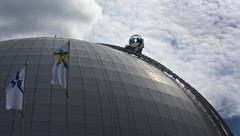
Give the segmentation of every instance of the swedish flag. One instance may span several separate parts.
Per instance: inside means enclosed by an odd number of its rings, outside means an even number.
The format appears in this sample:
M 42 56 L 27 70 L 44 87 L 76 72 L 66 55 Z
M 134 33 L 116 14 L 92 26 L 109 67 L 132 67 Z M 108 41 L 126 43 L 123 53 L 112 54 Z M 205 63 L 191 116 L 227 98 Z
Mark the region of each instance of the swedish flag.
M 56 58 L 56 59 L 53 65 L 52 70 L 52 78 L 51 82 L 52 84 L 61 85 L 65 88 L 66 88 L 68 72 L 68 69 L 69 65 L 68 67 L 69 61 L 68 63 L 69 51 L 69 42 L 65 45 L 61 46 L 58 50 L 54 52 L 54 54 Z

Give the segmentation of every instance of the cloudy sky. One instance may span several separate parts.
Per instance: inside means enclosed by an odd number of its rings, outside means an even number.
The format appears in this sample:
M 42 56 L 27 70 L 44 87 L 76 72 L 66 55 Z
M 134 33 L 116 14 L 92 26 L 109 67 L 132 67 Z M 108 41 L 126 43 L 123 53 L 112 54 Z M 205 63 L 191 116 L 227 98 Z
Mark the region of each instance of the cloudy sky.
M 108 43 L 118 45 L 123 47 L 127 43 L 130 36 L 135 33 L 142 35 L 145 41 L 145 47 L 143 53 L 153 58 L 166 66 L 192 85 L 203 95 L 208 99 L 224 118 L 229 119 L 240 118 L 240 44 L 238 39 L 240 38 L 240 3 L 236 0 L 144 0 L 48 0 L 2 0 L 0 3 L 0 40 L 5 40 L 15 38 L 38 36 L 54 36 L 55 34 L 60 37 L 66 37 L 86 40 L 96 42 Z

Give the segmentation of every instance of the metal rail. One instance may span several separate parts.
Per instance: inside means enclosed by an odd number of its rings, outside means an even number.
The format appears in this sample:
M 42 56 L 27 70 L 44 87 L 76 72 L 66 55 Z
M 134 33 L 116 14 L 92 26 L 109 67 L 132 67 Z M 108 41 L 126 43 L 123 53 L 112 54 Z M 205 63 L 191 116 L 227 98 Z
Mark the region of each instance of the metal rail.
M 233 136 L 233 135 L 229 128 L 226 124 L 222 118 L 210 103 L 194 88 L 188 83 L 169 69 L 163 65 L 149 57 L 142 54 L 139 54 L 134 52 L 130 50 L 125 49 L 125 48 L 114 45 L 107 44 L 101 43 L 97 43 L 99 44 L 113 48 L 127 53 L 132 54 L 143 60 L 148 63 L 154 66 L 160 70 L 167 74 L 176 82 L 183 86 L 184 91 L 189 94 L 190 92 L 190 95 L 193 95 L 192 100 L 196 103 L 200 104 L 200 108 L 201 106 L 206 113 L 215 126 L 219 131 L 219 133 L 223 136 Z

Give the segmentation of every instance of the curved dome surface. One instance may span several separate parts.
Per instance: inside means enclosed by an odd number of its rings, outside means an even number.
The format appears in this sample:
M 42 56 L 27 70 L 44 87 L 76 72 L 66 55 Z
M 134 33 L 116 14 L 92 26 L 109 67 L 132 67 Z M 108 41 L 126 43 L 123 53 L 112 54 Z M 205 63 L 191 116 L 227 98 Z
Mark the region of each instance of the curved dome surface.
M 0 134 L 4 136 L 16 136 L 20 135 L 29 136 L 77 136 L 81 135 L 88 136 L 187 136 L 216 136 L 220 135 L 204 111 L 200 108 L 178 87 L 176 83 L 158 69 L 142 60 L 127 53 L 98 44 L 77 40 L 71 40 L 70 50 L 69 85 L 69 98 L 66 97 L 64 88 L 57 86 L 51 85 L 51 71 L 54 60 L 53 52 L 68 41 L 68 39 L 56 38 L 31 38 L 27 39 L 20 39 L 0 42 L 0 75 L 1 99 L 0 104 L 1 108 L 0 113 Z M 20 112 L 12 110 L 7 111 L 5 108 L 5 89 L 15 72 L 23 67 L 26 61 L 28 61 L 28 68 L 26 73 L 24 105 L 24 113 L 25 119 L 23 120 Z

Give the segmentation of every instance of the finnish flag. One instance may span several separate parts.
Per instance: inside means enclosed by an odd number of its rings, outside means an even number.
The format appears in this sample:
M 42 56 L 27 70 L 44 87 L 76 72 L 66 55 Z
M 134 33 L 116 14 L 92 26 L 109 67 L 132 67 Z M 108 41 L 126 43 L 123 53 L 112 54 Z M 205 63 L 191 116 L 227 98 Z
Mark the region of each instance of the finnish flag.
M 11 109 L 22 110 L 23 101 L 24 91 L 25 74 L 25 66 L 22 70 L 18 71 L 12 79 L 9 85 L 6 89 L 6 109 L 9 110 Z
M 52 70 L 52 78 L 51 83 L 55 85 L 60 85 L 64 87 L 65 89 L 66 87 L 67 81 L 68 69 L 69 65 L 68 67 L 68 62 L 69 48 L 69 44 L 67 44 L 62 46 L 58 49 L 58 50 L 54 52 L 54 54 L 56 57 L 56 59 L 53 65 Z

